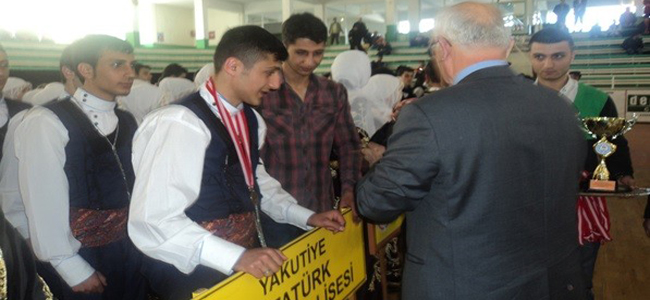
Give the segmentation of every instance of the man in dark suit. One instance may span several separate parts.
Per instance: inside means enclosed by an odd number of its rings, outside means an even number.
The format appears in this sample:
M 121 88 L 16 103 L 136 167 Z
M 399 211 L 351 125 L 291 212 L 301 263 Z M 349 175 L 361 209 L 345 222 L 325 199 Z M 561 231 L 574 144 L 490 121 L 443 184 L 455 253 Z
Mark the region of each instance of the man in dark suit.
M 375 222 L 389 222 L 406 211 L 407 229 L 407 249 L 403 283 L 402 299 L 584 299 L 584 286 L 580 268 L 575 211 L 579 175 L 584 159 L 584 141 L 573 108 L 556 94 L 512 73 L 505 60 L 513 44 L 498 9 L 491 5 L 466 2 L 444 9 L 436 19 L 434 59 L 439 66 L 444 79 L 454 85 L 404 107 L 383 157 L 357 186 L 359 213 Z

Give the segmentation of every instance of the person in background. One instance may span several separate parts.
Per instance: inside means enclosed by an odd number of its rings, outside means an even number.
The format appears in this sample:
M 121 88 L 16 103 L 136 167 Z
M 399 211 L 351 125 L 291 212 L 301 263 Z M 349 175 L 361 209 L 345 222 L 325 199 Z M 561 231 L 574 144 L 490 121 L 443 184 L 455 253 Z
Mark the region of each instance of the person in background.
M 277 90 L 267 93 L 258 109 L 266 121 L 268 129 L 265 147 L 261 153 L 269 174 L 278 180 L 284 189 L 292 195 L 300 205 L 317 212 L 327 211 L 334 207 L 350 207 L 355 211 L 353 187 L 360 176 L 361 160 L 359 151 L 360 144 L 356 128 L 352 119 L 348 94 L 342 84 L 324 78 L 314 74 L 314 70 L 319 66 L 323 58 L 327 36 L 327 28 L 321 20 L 309 13 L 291 15 L 282 25 L 282 33 L 283 42 L 288 52 L 288 59 L 281 64 L 284 81 Z M 283 245 L 304 233 L 301 229 L 271 222 L 268 218 L 263 218 L 265 232 L 276 245 Z M 329 167 L 330 155 L 334 150 L 340 156 L 341 200 L 337 206 L 334 185 Z M 367 55 L 359 51 L 354 51 L 364 56 L 367 62 L 368 78 L 370 71 L 370 63 Z M 332 77 L 336 81 L 336 75 L 332 71 Z
M 569 74 L 570 78 L 576 81 L 580 81 L 582 75 L 580 71 L 570 71 Z
M 533 35 L 529 41 L 530 59 L 534 71 L 537 75 L 537 84 L 550 89 L 569 101 L 581 118 L 592 117 L 618 117 L 617 109 L 611 97 L 606 93 L 588 85 L 579 82 L 571 78 L 568 73 L 575 56 L 574 43 L 573 39 L 569 33 L 555 28 L 546 28 Z M 588 299 L 593 299 L 593 275 L 599 249 L 602 244 L 611 240 L 609 230 L 610 221 L 605 197 L 578 196 L 577 200 L 578 228 L 578 237 L 582 268 Z M 635 187 L 635 182 L 628 144 L 626 138 L 622 136 L 612 141 L 618 149 L 607 159 L 607 165 L 611 174 L 611 178 L 617 181 L 620 186 Z M 593 147 L 597 140 L 592 137 L 584 137 L 587 141 L 584 150 L 586 154 L 583 162 L 581 187 L 587 183 L 598 163 Z
M 23 79 L 15 77 L 10 77 L 6 79 L 4 87 L 1 92 L 7 97 L 14 100 L 21 101 L 24 94 L 28 92 L 32 89 L 32 84 L 28 82 Z
M 574 0 L 573 5 L 575 20 L 574 19 L 576 26 L 580 21 L 581 25 L 584 25 L 584 16 L 586 12 L 587 4 L 587 0 Z
M 172 63 L 172 64 L 167 65 L 163 70 L 159 79 L 158 78 L 158 83 L 159 83 L 164 79 L 170 77 L 186 78 L 188 71 L 187 69 L 176 63 Z
M 623 41 L 622 45 L 621 45 L 624 50 L 625 50 L 627 54 L 632 55 L 637 54 L 641 54 L 643 53 L 644 43 L 641 32 L 635 32 Z
M 625 12 L 621 15 L 619 19 L 619 23 L 621 28 L 633 27 L 635 25 L 636 21 L 636 16 L 635 14 L 631 12 L 630 7 L 626 7 Z
M 330 25 L 329 31 L 330 37 L 330 45 L 339 44 L 339 40 L 340 34 L 342 31 L 341 25 L 338 21 L 336 17 L 335 17 Z
M 135 66 L 136 77 L 134 81 L 134 86 L 141 85 L 139 84 L 147 83 L 151 84 L 151 81 L 153 76 L 151 72 L 151 68 L 149 65 L 145 65 L 140 63 L 136 63 Z
M 412 68 L 407 66 L 399 66 L 396 71 L 396 75 L 400 78 L 403 86 L 403 93 L 402 100 L 416 97 L 415 92 L 414 94 L 413 79 L 416 71 Z
M 566 27 L 566 18 L 570 10 L 570 6 L 564 2 L 567 0 L 560 0 L 560 3 L 555 6 L 553 10 L 553 11 L 557 16 L 556 26 L 560 28 L 565 29 Z

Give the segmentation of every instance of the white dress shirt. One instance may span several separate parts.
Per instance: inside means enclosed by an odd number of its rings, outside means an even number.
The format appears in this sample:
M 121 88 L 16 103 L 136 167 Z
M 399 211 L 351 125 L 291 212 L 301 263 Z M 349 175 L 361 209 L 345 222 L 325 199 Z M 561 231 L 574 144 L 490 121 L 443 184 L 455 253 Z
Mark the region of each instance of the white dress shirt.
M 568 100 L 572 103 L 574 103 L 578 92 L 579 86 L 577 81 L 568 76 L 569 77 L 567 83 L 562 87 L 558 93 L 561 97 L 562 96 Z M 537 79 L 534 83 L 535 85 L 539 84 Z
M 27 110 L 23 110 L 15 115 L 9 122 L 2 150 L 3 156 L 0 165 L 0 198 L 2 206 L 2 210 L 7 220 L 21 235 L 25 239 L 29 239 L 28 225 L 24 207 L 19 189 L 18 178 L 18 160 L 15 155 L 14 140 L 16 126 L 22 121 Z M 4 107 L 0 104 L 0 116 L 2 113 L 2 109 L 6 110 L 6 103 L 2 100 Z
M 577 95 L 579 86 L 577 81 L 570 77 L 565 85 L 559 92 L 560 95 L 565 97 L 571 101 L 571 103 L 574 103 Z
M 26 113 L 22 122 L 17 125 L 15 136 L 15 153 L 18 160 L 19 184 L 27 216 L 32 246 L 35 254 L 40 260 L 49 262 L 68 285 L 72 287 L 81 283 L 94 273 L 94 269 L 77 253 L 82 244 L 72 235 L 69 223 L 69 187 L 64 168 L 66 160 L 65 147 L 69 140 L 68 132 L 61 121 L 51 110 L 41 107 L 35 107 Z M 105 136 L 116 130 L 118 119 L 114 112 L 115 102 L 100 99 L 81 89 L 77 89 L 71 101 L 78 105 L 100 133 Z
M 225 274 L 230 274 L 234 265 L 246 249 L 240 246 L 215 236 L 190 219 L 185 213 L 185 209 L 189 207 L 196 201 L 200 191 L 205 152 L 212 138 L 208 127 L 190 109 L 180 105 L 172 105 L 152 112 L 148 115 L 136 133 L 133 144 L 133 162 L 136 178 L 129 214 L 128 233 L 135 245 L 148 256 L 173 265 L 183 273 L 189 273 L 199 264 L 207 266 Z M 262 196 L 261 209 L 277 222 L 288 223 L 304 229 L 310 229 L 305 223 L 314 212 L 298 205 L 296 200 L 281 187 L 280 183 L 269 175 L 260 161 L 255 171 Z M 208 104 L 214 114 L 220 118 L 212 97 L 203 84 L 199 91 L 201 96 Z M 266 133 L 266 126 L 261 116 L 255 112 L 258 123 L 258 135 L 261 149 Z M 243 109 L 243 104 L 236 108 L 220 97 L 229 112 L 233 113 Z

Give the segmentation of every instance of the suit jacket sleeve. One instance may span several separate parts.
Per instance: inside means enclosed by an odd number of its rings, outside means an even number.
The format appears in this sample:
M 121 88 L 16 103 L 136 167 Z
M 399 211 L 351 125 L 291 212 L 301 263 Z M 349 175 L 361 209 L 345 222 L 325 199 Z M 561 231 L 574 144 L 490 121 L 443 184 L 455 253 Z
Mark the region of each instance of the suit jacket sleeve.
M 433 181 L 439 170 L 437 154 L 439 150 L 434 132 L 428 118 L 417 104 L 411 104 L 403 109 L 395 126 L 393 134 L 388 141 L 388 148 L 384 156 L 357 186 L 357 200 L 360 213 L 368 219 L 382 223 L 392 221 L 404 212 L 413 210 L 418 204 L 429 192 Z

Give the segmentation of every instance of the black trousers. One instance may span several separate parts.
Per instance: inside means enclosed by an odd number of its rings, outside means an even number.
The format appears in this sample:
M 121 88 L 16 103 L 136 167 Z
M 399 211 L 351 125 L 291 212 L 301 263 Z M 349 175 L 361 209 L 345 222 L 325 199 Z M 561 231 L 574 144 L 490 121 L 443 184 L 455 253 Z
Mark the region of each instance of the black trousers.
M 152 290 L 160 299 L 171 300 L 186 300 L 192 298 L 192 293 L 202 288 L 208 289 L 227 278 L 228 276 L 213 269 L 205 266 L 199 265 L 189 274 L 182 273 L 177 268 L 170 264 L 145 256 L 143 263 L 142 272 L 146 278 Z
M 585 286 L 588 292 L 588 299 L 594 299 L 592 291 L 593 287 L 593 277 L 595 266 L 597 259 L 599 249 L 601 245 L 600 243 L 586 243 L 580 247 L 581 263 L 582 267 Z
M 53 294 L 60 300 L 111 300 L 115 299 L 134 300 L 146 299 L 148 290 L 146 282 L 140 271 L 142 260 L 142 255 L 131 242 L 128 237 L 126 237 L 118 241 L 103 246 L 93 247 L 82 247 L 78 253 L 83 258 L 97 271 L 106 277 L 107 283 L 103 293 L 99 294 L 86 294 L 73 292 L 70 286 L 62 279 L 58 275 L 49 263 L 41 263 L 38 269 L 39 273 L 50 287 Z

